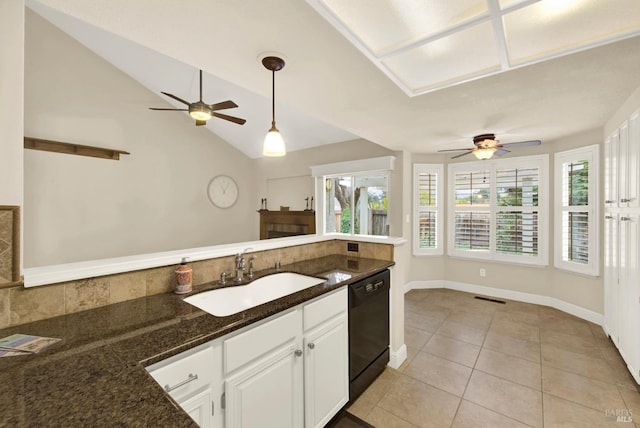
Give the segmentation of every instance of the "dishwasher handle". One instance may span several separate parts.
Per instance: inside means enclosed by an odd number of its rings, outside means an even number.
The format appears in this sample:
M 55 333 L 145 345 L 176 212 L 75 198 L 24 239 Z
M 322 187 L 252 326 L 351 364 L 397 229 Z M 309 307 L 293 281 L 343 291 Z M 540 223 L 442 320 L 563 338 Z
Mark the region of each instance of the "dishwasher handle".
M 388 293 L 390 287 L 387 281 L 379 279 L 377 280 L 369 281 L 365 281 L 351 285 L 350 290 L 351 297 L 350 302 L 350 307 L 356 307 L 363 303 L 368 299 L 383 293 Z

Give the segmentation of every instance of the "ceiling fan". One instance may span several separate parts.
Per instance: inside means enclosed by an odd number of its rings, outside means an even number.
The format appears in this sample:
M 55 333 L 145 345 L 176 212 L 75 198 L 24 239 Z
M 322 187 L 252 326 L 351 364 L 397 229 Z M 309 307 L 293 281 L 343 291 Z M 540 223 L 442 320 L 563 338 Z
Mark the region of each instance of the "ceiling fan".
M 221 113 L 217 113 L 218 110 L 222 110 L 239 107 L 233 101 L 229 100 L 214 104 L 207 104 L 202 101 L 202 71 L 201 69 L 199 74 L 200 80 L 200 99 L 196 102 L 190 103 L 172 94 L 165 92 L 160 92 L 188 106 L 188 109 L 162 108 L 156 108 L 150 107 L 151 110 L 172 111 L 188 111 L 191 117 L 195 119 L 195 125 L 200 126 L 205 125 L 207 120 L 212 117 L 216 117 L 222 119 L 238 124 L 243 125 L 247 120 L 227 115 Z
M 464 153 L 458 154 L 452 157 L 452 159 L 458 158 L 466 155 L 472 153 L 480 160 L 490 159 L 494 154 L 501 156 L 511 151 L 504 148 L 507 147 L 519 147 L 534 146 L 542 144 L 540 140 L 533 140 L 500 144 L 494 134 L 481 134 L 473 137 L 475 148 L 465 148 L 455 149 L 439 150 L 439 152 L 460 151 L 464 151 Z

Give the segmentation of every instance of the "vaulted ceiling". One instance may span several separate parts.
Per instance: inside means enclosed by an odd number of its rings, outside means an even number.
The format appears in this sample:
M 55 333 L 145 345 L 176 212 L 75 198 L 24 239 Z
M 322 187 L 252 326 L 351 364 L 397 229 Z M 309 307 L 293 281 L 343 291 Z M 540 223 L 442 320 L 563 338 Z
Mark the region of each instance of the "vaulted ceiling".
M 363 0 L 346 2 L 323 0 L 255 0 L 188 2 L 178 0 L 27 0 L 26 4 L 152 90 L 170 92 L 189 100 L 197 98 L 197 68 L 205 70 L 205 90 L 211 87 L 211 103 L 231 98 L 241 106 L 229 114 L 247 118 L 251 126 L 213 123 L 210 129 L 252 157 L 259 157 L 261 141 L 270 124 L 271 75 L 258 61 L 264 52 L 277 52 L 286 56 L 287 66 L 276 75 L 277 121 L 291 151 L 360 137 L 394 150 L 428 153 L 470 142 L 474 135 L 491 132 L 503 142 L 536 139 L 548 141 L 601 127 L 619 105 L 640 85 L 640 11 L 635 0 L 537 0 Z M 565 26 L 555 22 L 545 27 L 544 6 L 571 2 Z M 424 32 L 421 22 L 433 29 Z M 507 11 L 519 16 L 507 18 Z

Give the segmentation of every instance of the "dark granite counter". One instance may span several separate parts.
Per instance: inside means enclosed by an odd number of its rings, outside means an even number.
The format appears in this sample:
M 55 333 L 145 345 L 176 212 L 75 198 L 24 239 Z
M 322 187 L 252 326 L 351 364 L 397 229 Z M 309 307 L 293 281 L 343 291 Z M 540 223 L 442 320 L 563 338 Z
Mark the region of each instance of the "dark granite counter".
M 62 341 L 35 355 L 0 358 L 0 427 L 42 427 L 49 426 L 80 427 L 191 427 L 196 425 L 147 373 L 144 367 L 221 336 L 392 266 L 393 262 L 335 255 L 287 265 L 280 270 L 321 277 L 332 271 L 347 272 L 353 276 L 344 282 L 340 275 L 330 275 L 324 283 L 228 317 L 215 317 L 182 301 L 184 297 L 169 293 L 142 298 L 0 330 L 0 338 L 16 333 L 62 338 Z M 218 281 L 194 287 L 194 293 L 221 287 Z M 257 273 L 256 277 L 277 272 L 271 269 Z

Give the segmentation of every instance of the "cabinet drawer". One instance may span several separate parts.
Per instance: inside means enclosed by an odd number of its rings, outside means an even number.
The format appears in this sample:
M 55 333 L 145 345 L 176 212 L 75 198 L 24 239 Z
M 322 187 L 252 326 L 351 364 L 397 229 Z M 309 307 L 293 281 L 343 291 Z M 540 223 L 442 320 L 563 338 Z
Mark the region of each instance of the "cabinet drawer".
M 209 386 L 214 376 L 215 354 L 212 346 L 208 344 L 205 348 L 194 351 L 188 351 L 170 358 L 147 368 L 150 374 L 163 388 L 172 397 L 177 400 Z
M 229 373 L 260 356 L 289 341 L 295 341 L 300 334 L 301 316 L 300 310 L 294 310 L 294 311 L 278 317 L 265 323 L 229 339 L 224 341 L 224 372 Z
M 303 310 L 304 314 L 304 331 L 307 331 L 315 327 L 321 323 L 343 312 L 347 311 L 348 299 L 347 288 L 345 287 L 338 291 L 309 304 L 305 305 Z

